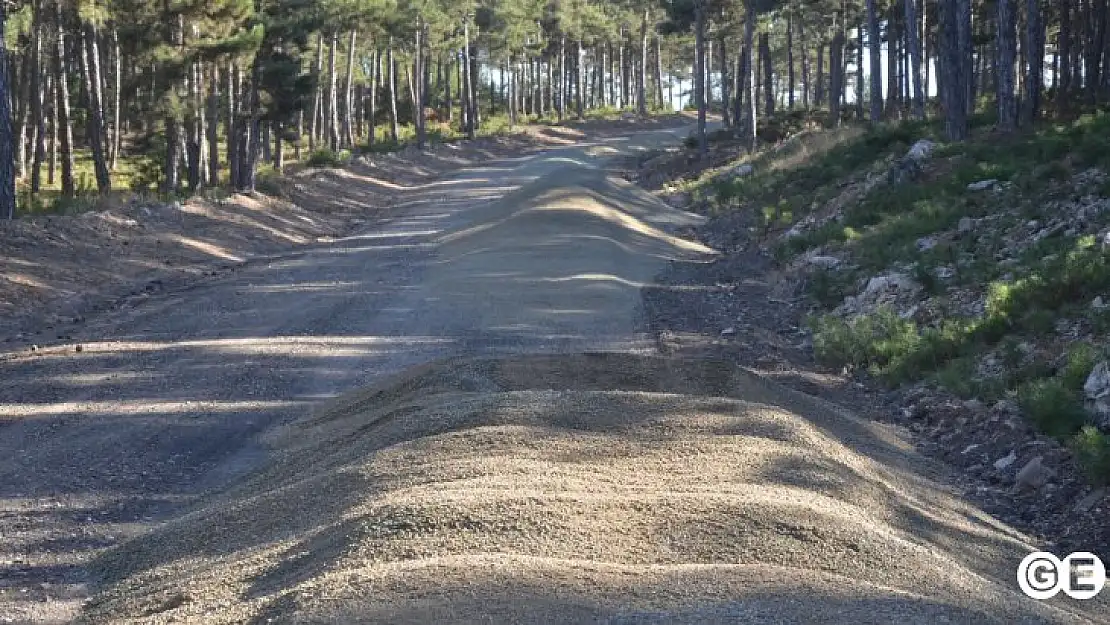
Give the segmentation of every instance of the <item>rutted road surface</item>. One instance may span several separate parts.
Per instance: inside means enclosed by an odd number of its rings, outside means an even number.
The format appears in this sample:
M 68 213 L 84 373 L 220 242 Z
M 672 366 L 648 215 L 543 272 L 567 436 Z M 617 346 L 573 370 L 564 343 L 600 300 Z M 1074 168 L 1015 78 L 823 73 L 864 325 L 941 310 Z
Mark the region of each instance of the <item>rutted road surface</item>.
M 95 622 L 280 622 L 294 617 L 331 622 L 557 621 L 672 622 L 756 620 L 792 622 L 1074 621 L 1083 605 L 1040 605 L 1018 594 L 1012 570 L 1030 547 L 1020 535 L 957 501 L 932 479 L 939 474 L 893 434 L 720 365 L 666 363 L 656 356 L 641 319 L 640 291 L 669 261 L 708 262 L 713 252 L 669 233 L 696 220 L 605 174 L 604 164 L 613 156 L 680 140 L 687 129 L 638 133 L 486 164 L 404 192 L 393 217 L 344 239 L 249 265 L 234 274 L 91 320 L 69 346 L 12 357 L 2 363 L 0 447 L 0 616 L 11 621 L 65 621 L 77 615 L 93 579 L 107 584 L 85 616 Z M 376 382 L 383 385 L 308 417 L 322 401 Z M 443 358 L 395 386 L 388 377 Z M 598 350 L 625 356 L 574 357 Z M 100 552 L 135 536 L 117 552 Z

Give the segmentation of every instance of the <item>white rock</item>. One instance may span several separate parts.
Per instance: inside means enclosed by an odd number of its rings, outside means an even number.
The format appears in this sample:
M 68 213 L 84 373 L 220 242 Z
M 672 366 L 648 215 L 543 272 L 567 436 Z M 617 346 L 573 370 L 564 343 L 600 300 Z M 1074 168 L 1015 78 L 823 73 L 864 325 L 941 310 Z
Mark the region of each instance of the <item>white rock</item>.
M 1017 459 L 1016 453 L 1012 450 L 1010 454 L 995 461 L 993 464 L 996 469 L 1001 471 L 1006 469 L 1015 463 Z
M 1103 397 L 1110 396 L 1110 364 L 1106 361 L 1102 361 L 1093 368 L 1084 384 L 1084 392 L 1088 399 L 1098 399 Z
M 910 292 L 918 290 L 920 288 L 912 278 L 903 274 L 895 273 L 883 275 L 874 277 L 870 279 L 862 295 L 865 296 L 871 296 L 887 292 L 896 292 L 901 291 Z
M 974 220 L 969 217 L 963 217 L 958 221 L 957 231 L 962 234 L 966 233 L 971 232 L 974 227 Z
M 1110 363 L 1102 360 L 1090 373 L 1084 385 L 1084 392 L 1088 400 L 1087 407 L 1095 416 L 1095 422 L 1098 427 L 1104 430 L 1110 431 Z
M 990 179 L 972 183 L 967 186 L 968 191 L 978 192 L 994 188 L 998 183 L 998 181 L 994 179 Z
M 720 332 L 721 336 L 730 336 L 735 335 L 737 331 L 734 327 L 727 327 Z
M 754 171 L 754 167 L 750 164 L 745 163 L 738 166 L 732 169 L 732 175 L 736 177 L 742 177 L 751 175 Z
M 1029 461 L 1017 474 L 1015 478 L 1015 488 L 1019 490 L 1024 489 L 1038 490 L 1042 487 L 1055 475 L 1055 471 L 1050 468 L 1043 465 L 1043 457 L 1038 455 Z
M 972 444 L 968 446 L 963 450 L 962 454 L 965 455 L 973 451 L 981 446 L 980 444 Z
M 936 238 L 931 236 L 923 237 L 918 239 L 916 243 L 917 250 L 922 252 L 927 251 L 934 248 L 938 243 Z
M 1107 304 L 1102 296 L 1097 296 L 1091 303 L 1091 308 L 1097 311 L 1107 308 Z
M 804 258 L 806 263 L 813 266 L 825 269 L 835 269 L 839 267 L 842 261 L 838 258 L 832 256 L 818 255 L 808 255 Z
M 906 154 L 906 158 L 916 161 L 924 160 L 930 156 L 935 148 L 935 143 L 927 139 L 921 139 L 914 143 Z

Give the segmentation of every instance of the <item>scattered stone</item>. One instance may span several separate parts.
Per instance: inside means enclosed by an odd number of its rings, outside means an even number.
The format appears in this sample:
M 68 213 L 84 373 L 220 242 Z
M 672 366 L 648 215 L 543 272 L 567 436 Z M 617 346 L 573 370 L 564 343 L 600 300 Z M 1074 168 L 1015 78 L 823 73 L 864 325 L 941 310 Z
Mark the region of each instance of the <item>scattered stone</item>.
M 992 410 L 1000 414 L 1011 415 L 1015 415 L 1021 410 L 1015 401 L 1008 399 L 1001 399 L 993 405 Z
M 1050 479 L 1055 475 L 1055 471 L 1043 464 L 1043 456 L 1038 455 L 1032 459 L 1016 474 L 1014 486 L 1016 490 L 1038 490 L 1047 484 Z
M 754 171 L 754 167 L 750 164 L 745 163 L 738 166 L 732 169 L 732 173 L 733 177 L 745 177 L 751 175 Z
M 805 262 L 810 265 L 824 269 L 836 269 L 840 267 L 842 260 L 832 256 L 817 255 L 807 256 L 805 258 Z
M 904 157 L 895 162 L 887 174 L 887 181 L 892 184 L 899 184 L 917 179 L 923 168 L 923 164 L 930 158 L 935 147 L 935 143 L 926 139 L 916 141 Z
M 948 280 L 954 277 L 956 273 L 955 269 L 949 266 L 942 266 L 935 267 L 934 273 L 938 279 L 943 280 Z
M 972 183 L 967 186 L 967 191 L 979 192 L 994 188 L 998 183 L 998 181 L 994 179 L 990 179 Z
M 1002 471 L 1008 468 L 1016 462 L 1017 458 L 1015 451 L 1011 451 L 1008 455 L 995 461 L 993 465 L 997 470 Z
M 974 220 L 969 217 L 963 217 L 958 221 L 957 231 L 961 234 L 963 234 L 971 232 L 975 224 Z
M 1108 491 L 1106 487 L 1102 487 L 1093 491 L 1078 501 L 1074 507 L 1074 511 L 1078 513 L 1085 513 L 1090 511 L 1106 497 Z
M 1110 430 L 1110 363 L 1103 361 L 1094 367 L 1084 384 L 1083 390 L 1088 402 L 1088 406 L 1095 416 L 1097 426 L 1104 430 Z

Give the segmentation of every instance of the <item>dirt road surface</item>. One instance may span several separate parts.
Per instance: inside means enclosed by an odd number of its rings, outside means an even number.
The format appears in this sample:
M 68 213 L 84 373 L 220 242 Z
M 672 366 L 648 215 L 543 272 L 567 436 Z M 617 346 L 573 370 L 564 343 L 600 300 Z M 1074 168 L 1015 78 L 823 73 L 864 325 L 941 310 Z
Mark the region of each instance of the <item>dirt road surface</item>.
M 610 158 L 680 140 L 687 129 L 655 129 L 486 164 L 402 192 L 390 216 L 349 237 L 278 256 L 88 321 L 67 345 L 6 357 L 0 380 L 0 621 L 64 622 L 78 616 L 90 622 L 794 622 L 1068 622 L 1096 618 L 1105 603 L 1033 602 L 1018 593 L 1012 572 L 1032 546 L 1026 538 L 955 499 L 944 485 L 944 471 L 919 457 L 900 435 L 721 363 L 669 361 L 657 356 L 642 317 L 641 290 L 670 262 L 711 262 L 714 252 L 672 234 L 697 221 L 606 173 Z

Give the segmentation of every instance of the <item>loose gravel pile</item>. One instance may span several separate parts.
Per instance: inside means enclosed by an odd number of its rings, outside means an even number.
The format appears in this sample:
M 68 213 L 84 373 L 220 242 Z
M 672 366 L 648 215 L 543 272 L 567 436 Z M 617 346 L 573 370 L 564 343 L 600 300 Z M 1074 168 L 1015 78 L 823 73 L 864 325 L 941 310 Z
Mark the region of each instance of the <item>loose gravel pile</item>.
M 87 606 L 86 622 L 376 622 L 403 623 L 458 622 L 843 622 L 1075 622 L 1078 609 L 1096 615 L 1106 604 L 1037 603 L 1021 596 L 1012 577 L 1016 564 L 1031 548 L 1024 537 L 963 503 L 933 481 L 932 467 L 895 433 L 722 362 L 611 354 L 583 354 L 441 361 L 351 395 L 268 436 L 276 454 L 268 466 L 238 482 L 191 513 L 103 557 L 97 564 L 106 590 Z

